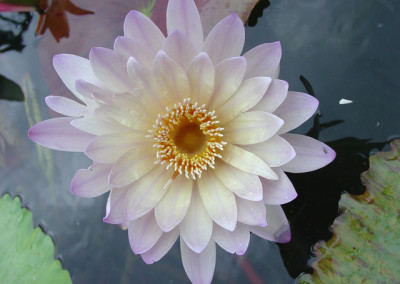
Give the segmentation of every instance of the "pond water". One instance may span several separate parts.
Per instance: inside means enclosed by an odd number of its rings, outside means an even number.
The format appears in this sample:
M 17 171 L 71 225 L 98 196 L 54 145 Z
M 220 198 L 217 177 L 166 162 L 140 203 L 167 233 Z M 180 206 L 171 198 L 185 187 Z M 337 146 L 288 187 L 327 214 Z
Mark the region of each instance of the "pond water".
M 383 148 L 390 139 L 399 136 L 398 112 L 400 108 L 399 82 L 400 40 L 398 33 L 400 26 L 400 2 L 393 0 L 356 0 L 340 1 L 318 0 L 275 0 L 266 8 L 254 27 L 246 27 L 245 51 L 263 42 L 281 41 L 283 52 L 280 77 L 289 82 L 291 90 L 307 92 L 299 76 L 306 79 L 320 103 L 319 109 L 320 115 L 295 131 L 316 136 L 337 151 L 337 159 L 328 167 L 312 173 L 290 176 L 299 194 L 297 199 L 284 207 L 292 227 L 292 240 L 289 244 L 279 245 L 252 236 L 249 248 L 244 256 L 235 257 L 217 248 L 217 263 L 213 283 L 292 283 L 300 273 L 309 271 L 308 263 L 311 256 L 311 247 L 317 240 L 330 238 L 329 226 L 338 213 L 337 203 L 342 192 L 347 191 L 354 194 L 364 191 L 359 179 L 360 173 L 368 168 L 368 154 Z M 74 283 L 188 283 L 181 261 L 178 242 L 161 261 L 149 266 L 143 263 L 140 256 L 134 255 L 129 246 L 127 233 L 116 226 L 101 222 L 105 212 L 106 196 L 93 199 L 78 198 L 71 194 L 69 189 L 72 176 L 77 169 L 87 167 L 91 162 L 81 154 L 51 151 L 35 145 L 27 137 L 26 132 L 32 124 L 51 116 L 43 100 L 50 94 L 50 88 L 41 71 L 52 66 L 43 66 L 46 55 L 41 40 L 49 40 L 49 36 L 41 38 L 33 37 L 37 19 L 36 15 L 22 38 L 25 46 L 22 52 L 10 51 L 0 54 L 0 74 L 18 83 L 25 90 L 26 102 L 13 102 L 0 100 L 0 135 L 5 142 L 5 151 L 0 150 L 0 195 L 6 192 L 22 196 L 23 204 L 32 210 L 35 224 L 41 224 L 54 239 L 56 247 L 56 255 L 62 259 L 64 268 L 69 270 Z M 352 100 L 351 104 L 339 104 L 340 99 Z M 122 34 L 121 25 L 112 32 Z M 110 33 L 110 43 L 116 35 Z

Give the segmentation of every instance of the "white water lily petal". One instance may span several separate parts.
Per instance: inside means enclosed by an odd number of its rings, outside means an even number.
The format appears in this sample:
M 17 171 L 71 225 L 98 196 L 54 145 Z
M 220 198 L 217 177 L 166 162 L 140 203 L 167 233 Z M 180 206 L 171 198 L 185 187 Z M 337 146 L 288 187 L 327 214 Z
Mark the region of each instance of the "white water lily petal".
M 274 78 L 274 74 L 275 75 L 278 68 L 282 53 L 280 42 L 276 42 L 272 43 L 267 43 L 259 45 L 250 50 L 243 55 L 246 58 L 248 65 L 245 76 L 246 80 L 248 78 L 262 76 Z
M 237 197 L 236 199 L 238 215 L 238 222 L 240 222 L 248 225 L 259 226 L 267 226 L 269 220 L 266 214 L 265 206 L 263 201 L 251 201 Z
M 60 117 L 42 121 L 35 125 L 29 129 L 28 134 L 29 138 L 36 143 L 45 147 L 56 150 L 76 152 L 82 152 L 87 146 L 95 137 L 72 126 L 71 121 L 76 118 L 64 117 Z M 55 132 L 58 135 L 54 135 Z
M 246 150 L 253 153 L 259 157 L 264 161 L 271 167 L 278 167 L 283 165 L 287 163 L 293 159 L 297 155 L 291 144 L 281 137 L 276 135 L 265 141 L 260 143 L 249 145 L 241 146 Z
M 233 231 L 236 225 L 237 221 L 237 209 L 234 194 L 226 188 L 222 182 L 218 179 L 216 177 L 214 173 L 206 171 L 198 181 L 199 190 L 201 198 L 206 209 L 208 213 L 214 221 L 216 223 L 222 227 L 230 231 Z
M 141 256 L 143 260 L 146 264 L 151 264 L 161 259 L 171 248 L 173 246 L 179 235 L 179 230 L 180 229 L 176 228 L 171 231 L 166 233 L 164 232 L 161 236 L 157 242 L 152 248 L 145 252 L 141 254 Z
M 215 268 L 216 258 L 216 252 L 215 243 L 212 239 L 201 253 L 197 253 L 191 250 L 189 247 L 181 237 L 180 241 L 180 245 L 182 261 L 185 271 L 189 278 L 192 283 L 201 284 L 207 284 L 211 283 L 213 276 Z
M 233 254 L 235 253 L 238 255 L 243 255 L 246 251 L 249 244 L 250 238 L 250 231 L 247 225 L 242 224 L 238 223 L 234 231 L 229 231 L 215 224 L 214 225 L 213 234 L 213 238 L 217 244 L 225 250 Z
M 114 44 L 114 48 L 115 52 L 123 56 L 125 62 L 131 57 L 135 58 L 139 62 L 145 66 L 151 68 L 156 51 L 150 49 L 144 44 L 136 40 L 126 36 L 121 36 L 116 39 Z M 134 80 L 132 83 L 135 84 Z
M 224 140 L 230 143 L 241 145 L 253 144 L 262 142 L 272 137 L 279 129 L 283 124 L 283 120 L 276 116 L 272 114 L 266 112 L 256 111 L 251 112 L 246 112 L 242 113 L 237 117 L 233 120 L 223 125 L 224 129 Z
M 307 94 L 296 92 L 291 92 L 289 91 L 285 100 L 275 111 L 274 114 L 278 116 L 284 120 L 284 124 L 277 134 L 285 133 L 301 125 L 313 115 L 317 109 L 318 105 L 318 100 L 311 96 Z
M 163 50 L 177 63 L 185 70 L 186 70 L 189 65 L 191 61 L 197 54 L 196 50 L 190 41 L 188 37 L 179 30 L 176 30 L 170 33 L 165 42 L 163 46 Z
M 199 103 L 199 105 L 208 104 L 210 98 L 213 92 L 214 88 L 215 69 L 209 57 L 206 52 L 200 52 L 190 63 L 187 72 L 187 76 L 189 81 L 191 96 L 191 98 Z
M 125 188 L 112 188 L 109 195 L 107 202 L 106 210 L 106 214 L 104 218 L 103 217 L 103 221 L 112 224 L 120 224 L 126 221 L 124 209 L 125 199 L 127 191 Z
M 116 187 L 122 187 L 127 185 L 137 180 L 149 172 L 154 166 L 155 152 L 151 144 L 146 144 L 144 145 L 136 146 L 132 149 L 126 153 L 121 156 L 115 163 L 110 174 L 109 181 L 110 184 Z
M 209 109 L 216 109 L 222 105 L 225 102 L 237 91 L 241 84 L 246 68 L 246 60 L 242 57 L 231 57 L 223 60 L 215 66 L 215 80 L 214 91 L 209 103 Z
M 88 107 L 86 112 L 91 110 L 95 107 L 96 107 L 101 103 L 109 103 L 113 92 L 107 88 L 105 87 L 100 87 L 86 81 L 79 79 L 78 78 L 75 82 L 75 88 L 78 93 L 84 98 L 85 103 Z
M 215 66 L 221 61 L 227 58 L 232 57 L 238 56 L 241 54 L 244 44 L 244 38 L 245 36 L 243 23 L 239 17 L 235 14 L 232 14 L 219 22 L 210 32 L 206 38 L 204 44 L 203 51 L 207 52 Z
M 128 229 L 128 233 L 129 241 L 132 251 L 136 254 L 140 254 L 145 252 L 151 249 L 159 239 L 162 235 L 162 231 L 157 223 L 154 215 L 154 211 L 152 211 L 141 217 L 134 220 L 130 221 Z
M 264 227 L 256 226 L 251 226 L 250 231 L 262 238 L 271 241 L 282 243 L 286 243 L 290 241 L 291 237 L 290 227 L 284 212 L 281 207 L 282 206 L 276 205 L 266 205 L 266 213 L 268 221 L 268 226 Z
M 84 117 L 71 120 L 71 125 L 77 129 L 95 135 L 104 135 L 128 130 L 130 129 L 115 122 L 105 120 L 95 115 L 90 113 L 86 113 Z
M 64 97 L 58 96 L 49 96 L 45 98 L 45 99 L 47 106 L 53 110 L 54 111 L 67 116 L 77 117 L 82 116 L 85 112 L 87 107 L 73 100 Z
M 148 173 L 135 182 L 126 187 L 127 193 L 125 203 L 125 215 L 127 219 L 132 220 L 140 217 L 152 210 L 155 206 L 159 202 L 166 192 L 167 188 L 166 187 L 168 181 L 172 175 L 172 171 L 166 171 L 164 167 L 159 166 L 155 166 L 153 170 Z
M 162 48 L 165 38 L 163 34 L 160 30 L 148 17 L 137 11 L 132 10 L 126 17 L 124 23 L 124 35 L 133 39 L 141 43 L 147 47 L 151 52 L 155 53 Z
M 245 150 L 237 146 L 232 145 L 230 144 L 225 145 L 222 160 L 227 163 L 243 171 L 253 174 L 261 176 L 267 179 L 277 180 L 278 177 L 274 171 L 263 161 L 257 156 L 252 153 Z
M 297 197 L 297 193 L 293 185 L 285 173 L 279 168 L 274 169 L 278 176 L 278 180 L 269 180 L 261 178 L 262 185 L 264 194 L 263 200 L 265 204 L 269 204 L 276 205 L 288 203 Z
M 255 111 L 255 110 L 267 112 L 272 113 L 280 106 L 285 99 L 287 95 L 289 86 L 287 82 L 282 80 L 273 79 L 270 84 L 267 90 L 262 98 L 251 110 Z
M 325 166 L 333 161 L 336 155 L 335 151 L 325 144 L 317 140 L 307 136 L 295 134 L 286 134 L 280 135 L 291 144 L 294 149 L 296 153 L 296 157 L 292 160 L 286 164 L 281 167 L 281 169 L 287 172 L 298 173 L 307 172 L 311 171 L 316 170 Z
M 238 169 L 224 162 L 218 161 L 216 164 L 216 168 L 215 173 L 217 177 L 225 186 L 239 197 L 249 200 L 256 201 L 262 200 L 263 196 L 262 184 L 258 175 L 251 174 Z
M 171 35 L 175 30 L 179 30 L 181 32 L 187 37 L 189 38 L 194 47 L 196 47 L 198 52 L 203 44 L 203 31 L 199 13 L 197 7 L 193 1 L 171 0 L 168 3 L 166 15 L 167 21 L 167 29 L 168 35 Z
M 112 165 L 108 164 L 93 163 L 88 169 L 81 169 L 76 172 L 72 180 L 71 185 L 71 192 L 78 196 L 87 198 L 92 197 L 96 197 L 101 195 L 110 190 L 111 186 L 108 185 L 107 181 L 109 172 L 111 171 Z
M 202 200 L 198 191 L 198 188 L 195 183 L 193 188 L 191 200 L 190 205 L 186 214 L 179 226 L 181 237 L 190 249 L 195 252 L 198 253 L 202 252 L 209 242 L 212 234 L 213 222 L 211 218 L 208 214 L 205 208 Z
M 169 232 L 177 225 L 181 222 L 185 215 L 187 211 L 190 204 L 191 197 L 193 184 L 193 180 L 185 177 L 181 175 L 176 178 L 174 182 L 172 182 L 164 196 L 155 208 L 155 213 L 156 219 L 161 229 L 165 232 Z
M 248 110 L 255 106 L 260 100 L 263 96 L 268 87 L 271 82 L 271 78 L 263 77 L 256 77 L 244 81 L 236 93 L 224 104 L 220 108 L 216 110 L 218 113 L 218 119 L 223 123 L 225 123 L 236 118 L 239 114 Z

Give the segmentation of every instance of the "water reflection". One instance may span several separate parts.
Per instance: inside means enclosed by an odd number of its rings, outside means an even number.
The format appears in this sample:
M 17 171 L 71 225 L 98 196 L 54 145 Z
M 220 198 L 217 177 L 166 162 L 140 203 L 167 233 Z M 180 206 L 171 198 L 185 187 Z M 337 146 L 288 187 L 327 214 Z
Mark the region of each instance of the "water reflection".
M 0 54 L 11 50 L 22 51 L 25 46 L 23 42 L 23 33 L 27 30 L 32 19 L 32 15 L 29 13 L 0 13 Z

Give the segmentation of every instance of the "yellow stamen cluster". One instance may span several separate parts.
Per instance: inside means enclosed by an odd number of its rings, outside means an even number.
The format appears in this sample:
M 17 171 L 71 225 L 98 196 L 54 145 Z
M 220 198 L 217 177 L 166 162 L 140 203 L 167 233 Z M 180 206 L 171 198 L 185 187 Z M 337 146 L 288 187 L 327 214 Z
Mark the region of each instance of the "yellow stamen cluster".
M 186 99 L 171 109 L 167 107 L 164 115 L 159 114 L 155 124 L 147 137 L 152 137 L 155 141 L 154 147 L 158 148 L 156 164 L 162 164 L 167 163 L 167 170 L 171 167 L 175 167 L 175 172 L 172 178 L 173 179 L 179 174 L 184 174 L 188 178 L 191 176 L 195 180 L 197 175 L 200 179 L 202 171 L 207 169 L 208 166 L 214 169 L 215 158 L 221 158 L 219 152 L 223 150 L 223 146 L 227 143 L 221 140 L 223 136 L 221 132 L 224 128 L 218 127 L 219 121 L 216 120 L 215 111 L 207 112 L 204 105 L 200 106 L 196 103 L 191 103 L 190 99 Z

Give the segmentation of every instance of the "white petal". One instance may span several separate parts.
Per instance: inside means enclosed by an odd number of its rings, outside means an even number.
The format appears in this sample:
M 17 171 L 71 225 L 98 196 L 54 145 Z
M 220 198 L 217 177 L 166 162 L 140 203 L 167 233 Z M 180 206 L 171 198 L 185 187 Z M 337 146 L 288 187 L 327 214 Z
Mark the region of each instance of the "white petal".
M 232 57 L 224 60 L 219 63 L 215 66 L 215 82 L 214 91 L 209 103 L 209 109 L 216 109 L 229 99 L 238 89 L 242 82 L 243 77 L 246 69 L 246 60 L 242 57 Z
M 196 47 L 198 51 L 203 44 L 203 33 L 202 26 L 199 13 L 195 4 L 194 1 L 170 0 L 168 3 L 166 15 L 167 21 L 167 28 L 168 36 L 176 30 L 179 30 L 189 38 L 195 48 Z
M 152 66 L 153 60 L 157 52 L 149 48 L 144 44 L 140 42 L 129 37 L 123 36 L 119 36 L 116 40 L 114 44 L 114 50 L 118 53 L 123 56 L 126 62 L 130 57 L 136 58 L 135 59 L 145 66 L 149 68 Z
M 262 185 L 260 179 L 257 175 L 251 174 L 238 169 L 230 165 L 218 160 L 215 166 L 215 173 L 219 180 L 230 190 L 238 196 L 245 199 L 256 201 L 261 201 L 263 196 Z
M 128 219 L 132 220 L 142 216 L 154 208 L 162 198 L 166 192 L 167 188 L 165 188 L 169 179 L 172 175 L 172 171 L 166 171 L 163 166 L 154 166 L 154 169 L 141 178 L 137 181 L 126 187 L 127 191 L 128 190 L 125 203 L 125 215 Z
M 129 130 L 129 128 L 115 122 L 105 120 L 101 118 L 94 114 L 86 113 L 84 117 L 82 118 L 75 119 L 71 121 L 71 125 L 77 129 L 81 130 L 94 135 L 102 135 Z
M 287 163 L 293 159 L 297 155 L 291 144 L 281 137 L 276 135 L 265 141 L 260 143 L 249 145 L 241 146 L 246 150 L 253 153 L 259 157 L 264 161 L 271 167 L 278 167 L 283 165 Z
M 171 248 L 173 246 L 179 235 L 179 230 L 180 229 L 176 228 L 171 231 L 167 233 L 164 232 L 159 239 L 155 245 L 149 250 L 141 254 L 141 256 L 143 260 L 146 264 L 151 264 L 161 259 Z
M 257 110 L 272 113 L 280 106 L 285 99 L 287 95 L 289 86 L 287 82 L 282 80 L 273 79 L 267 90 L 262 98 L 251 110 Z
M 238 56 L 241 54 L 244 44 L 245 35 L 243 22 L 241 20 L 236 14 L 231 14 L 233 15 L 227 17 L 222 20 L 211 30 L 206 39 L 204 45 L 203 51 L 208 53 L 215 66 L 221 61 L 227 58 L 232 57 Z
M 193 98 L 193 101 L 199 103 L 199 105 L 208 104 L 210 98 L 213 92 L 214 87 L 215 71 L 214 67 L 210 59 L 206 53 L 202 52 L 197 55 L 190 63 L 187 72 L 190 88 L 191 94 L 191 98 Z
M 307 94 L 296 92 L 288 92 L 287 96 L 283 103 L 275 110 L 274 114 L 278 116 L 284 120 L 284 124 L 278 133 L 285 133 L 291 130 L 296 128 L 302 124 L 312 116 L 315 112 L 318 106 L 318 100 L 311 96 Z
M 171 184 L 168 189 L 167 192 L 161 200 L 157 205 L 155 209 L 155 213 L 156 219 L 161 229 L 165 232 L 171 231 L 174 227 L 180 223 L 184 217 L 187 211 L 190 204 L 191 197 L 193 184 L 193 180 L 185 177 L 180 174 Z
M 256 111 L 251 112 L 246 112 L 242 113 L 233 120 L 226 124 L 222 125 L 224 129 L 223 133 L 224 135 L 224 140 L 230 143 L 241 145 L 260 143 L 268 139 L 274 135 L 279 129 L 283 124 L 283 120 L 276 116 L 272 114 L 266 112 Z
M 224 104 L 218 109 L 216 114 L 220 122 L 225 123 L 232 120 L 239 115 L 239 114 L 248 110 L 255 106 L 260 100 L 263 96 L 269 85 L 272 79 L 265 77 L 256 77 L 244 81 L 236 93 Z
M 240 222 L 248 225 L 263 226 L 267 226 L 266 212 L 265 207 L 263 201 L 251 201 L 240 198 L 236 198 L 237 203 L 238 217 L 238 222 Z
M 129 37 L 141 43 L 147 47 L 151 52 L 155 53 L 160 50 L 164 42 L 165 38 L 163 34 L 159 29 L 148 17 L 137 11 L 133 10 L 126 16 L 124 23 L 124 35 Z
M 126 221 L 124 210 L 125 199 L 127 191 L 125 188 L 112 188 L 109 195 L 107 202 L 106 211 L 106 215 L 103 219 L 103 221 L 112 224 L 120 224 Z
M 183 220 L 179 225 L 181 236 L 185 242 L 194 252 L 199 253 L 206 247 L 210 240 L 212 233 L 213 223 L 211 218 L 208 214 L 205 208 L 198 191 L 197 184 L 198 183 L 194 183 L 190 205 L 186 214 Z
M 282 209 L 280 205 L 266 205 L 266 212 L 268 224 L 269 225 L 265 227 L 255 226 L 250 227 L 250 231 L 262 238 L 269 240 L 274 242 L 285 243 L 289 242 L 291 238 L 290 227 L 285 214 Z
M 281 169 L 287 172 L 299 173 L 312 171 L 321 168 L 325 166 L 333 161 L 336 155 L 335 151 L 325 144 L 317 140 L 307 136 L 295 134 L 286 134 L 280 135 L 289 142 L 293 147 L 296 153 L 295 158 L 285 165 L 281 166 Z
M 109 181 L 110 184 L 116 187 L 120 187 L 125 186 L 137 180 L 149 172 L 154 166 L 154 164 L 156 153 L 154 149 L 151 144 L 148 144 L 135 147 L 123 155 L 116 161 L 110 174 Z
M 234 194 L 226 188 L 220 180 L 216 178 L 215 174 L 211 171 L 206 171 L 198 181 L 198 185 L 201 198 L 206 209 L 208 213 L 215 222 L 222 227 L 228 230 L 233 231 L 236 225 L 237 221 L 237 209 Z
M 97 106 L 99 102 L 105 103 L 109 103 L 109 98 L 112 96 L 113 92 L 104 86 L 100 87 L 81 79 L 77 79 L 75 82 L 75 88 L 77 92 L 84 97 L 86 105 L 88 106 L 88 109 L 93 106 Z M 94 97 L 96 101 L 93 101 Z
M 85 112 L 87 107 L 73 100 L 64 97 L 58 96 L 49 96 L 45 98 L 45 101 L 49 108 L 50 108 L 54 111 L 67 116 L 77 117 L 82 116 Z
M 111 187 L 108 183 L 108 176 L 111 170 L 112 165 L 108 164 L 93 163 L 88 169 L 81 169 L 76 172 L 72 180 L 71 185 L 71 192 L 78 196 L 87 198 L 90 197 L 97 197 L 110 190 Z
M 215 224 L 214 225 L 213 234 L 213 238 L 219 246 L 220 246 L 225 250 L 232 254 L 236 253 L 238 255 L 243 255 L 246 251 L 249 244 L 250 238 L 250 232 L 248 226 L 240 223 L 238 223 L 234 231 L 229 231 Z
M 196 56 L 197 52 L 188 38 L 179 30 L 175 30 L 168 36 L 163 46 L 163 50 L 177 63 L 185 70 L 186 70 L 190 63 L 192 59 Z
M 29 138 L 36 143 L 45 147 L 56 150 L 76 152 L 83 152 L 87 145 L 96 137 L 72 126 L 71 121 L 76 118 L 64 117 L 59 117 L 51 119 L 42 121 L 33 126 L 29 129 L 28 134 Z
M 263 188 L 264 195 L 263 199 L 265 204 L 269 204 L 276 205 L 288 203 L 297 197 L 297 194 L 295 189 L 291 182 L 284 172 L 278 168 L 273 169 L 278 174 L 279 180 L 267 180 L 262 178 L 261 180 Z
M 212 280 L 215 268 L 216 260 L 216 252 L 215 243 L 212 239 L 201 253 L 197 253 L 193 251 L 186 245 L 185 241 L 181 237 L 180 243 L 182 262 L 187 275 L 192 283 L 199 284 L 210 284 Z
M 267 43 L 259 45 L 252 49 L 247 52 L 243 55 L 246 59 L 248 63 L 248 69 L 247 67 L 245 78 L 258 77 L 258 76 L 273 77 L 276 72 L 278 68 L 282 53 L 280 42 L 276 42 L 272 43 Z
M 128 233 L 129 241 L 132 251 L 136 254 L 140 254 L 145 252 L 151 249 L 159 239 L 162 235 L 162 231 L 159 227 L 155 219 L 154 212 L 152 211 L 137 219 L 130 221 L 128 229 Z
M 222 160 L 227 163 L 241 170 L 246 172 L 264 177 L 264 178 L 276 180 L 278 178 L 275 172 L 263 161 L 257 156 L 252 153 L 245 150 L 239 147 L 230 144 L 226 144 L 224 148 L 222 155 Z

